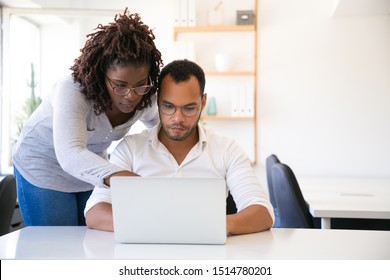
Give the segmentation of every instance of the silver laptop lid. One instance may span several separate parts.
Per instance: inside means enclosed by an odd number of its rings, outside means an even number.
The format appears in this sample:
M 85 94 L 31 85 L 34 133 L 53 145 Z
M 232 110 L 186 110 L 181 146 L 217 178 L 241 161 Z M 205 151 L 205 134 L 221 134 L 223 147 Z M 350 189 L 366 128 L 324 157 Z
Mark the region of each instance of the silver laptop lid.
M 111 188 L 115 241 L 122 243 L 170 243 L 203 244 L 224 244 L 226 240 L 226 186 L 224 178 L 194 178 L 176 177 L 172 178 L 140 177 L 111 177 Z

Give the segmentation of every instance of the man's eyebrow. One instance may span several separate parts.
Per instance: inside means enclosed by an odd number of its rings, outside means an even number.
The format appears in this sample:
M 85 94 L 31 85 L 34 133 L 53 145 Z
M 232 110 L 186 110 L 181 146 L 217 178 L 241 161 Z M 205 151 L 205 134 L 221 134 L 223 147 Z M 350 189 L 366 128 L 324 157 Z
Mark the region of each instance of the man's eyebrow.
M 181 107 L 190 106 L 194 106 L 199 104 L 196 102 L 190 102 L 192 103 L 188 103 L 181 106 Z M 161 103 L 168 104 L 176 106 L 175 104 L 171 102 L 166 100 L 163 100 L 159 102 Z
M 194 106 L 199 104 L 195 102 L 190 103 L 183 106 Z

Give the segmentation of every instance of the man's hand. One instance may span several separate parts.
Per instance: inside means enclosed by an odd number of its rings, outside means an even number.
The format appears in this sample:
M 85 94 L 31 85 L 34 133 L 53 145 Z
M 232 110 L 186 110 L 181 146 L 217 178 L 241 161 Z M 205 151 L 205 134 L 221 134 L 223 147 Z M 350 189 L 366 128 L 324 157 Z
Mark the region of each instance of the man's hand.
M 101 230 L 108 231 L 112 231 L 114 230 L 113 223 L 112 206 L 111 204 L 102 202 L 97 204 L 90 209 L 86 214 L 86 224 L 88 228 Z
M 235 214 L 227 215 L 226 220 L 226 226 L 227 234 L 229 235 L 244 234 L 258 232 L 270 229 L 272 226 L 272 219 L 268 211 L 264 206 L 258 205 L 252 205 Z

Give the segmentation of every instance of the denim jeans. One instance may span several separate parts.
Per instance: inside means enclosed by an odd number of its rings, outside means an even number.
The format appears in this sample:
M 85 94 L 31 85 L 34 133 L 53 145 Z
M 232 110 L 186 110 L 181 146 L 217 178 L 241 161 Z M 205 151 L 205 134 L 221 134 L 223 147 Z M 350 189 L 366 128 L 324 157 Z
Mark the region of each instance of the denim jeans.
M 30 183 L 20 174 L 18 170 L 14 166 L 14 171 L 17 187 L 17 193 L 20 210 L 23 218 L 24 224 L 27 226 L 80 226 L 85 225 L 84 211 L 85 205 L 92 191 L 70 193 L 46 189 L 35 186 Z

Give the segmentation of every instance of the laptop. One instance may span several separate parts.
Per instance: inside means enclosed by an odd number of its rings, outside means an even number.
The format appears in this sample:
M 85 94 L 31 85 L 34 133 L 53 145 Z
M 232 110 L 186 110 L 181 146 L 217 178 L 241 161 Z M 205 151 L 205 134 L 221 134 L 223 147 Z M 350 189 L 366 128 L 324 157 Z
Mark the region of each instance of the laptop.
M 154 177 L 129 177 L 117 176 L 110 179 L 111 188 L 113 219 L 115 240 L 119 243 L 149 243 L 192 244 L 224 244 L 226 240 L 226 184 L 224 178 Z

